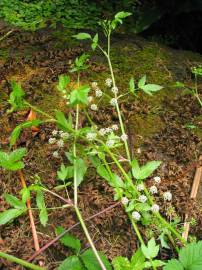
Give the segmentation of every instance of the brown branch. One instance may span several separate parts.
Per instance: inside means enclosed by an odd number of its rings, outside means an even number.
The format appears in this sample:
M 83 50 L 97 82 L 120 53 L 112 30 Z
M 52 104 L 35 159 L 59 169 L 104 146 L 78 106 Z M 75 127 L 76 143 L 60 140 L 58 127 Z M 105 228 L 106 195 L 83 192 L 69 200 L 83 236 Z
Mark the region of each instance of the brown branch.
M 191 199 L 195 199 L 196 198 L 199 186 L 202 174 L 202 166 L 198 166 L 200 167 L 197 167 L 195 174 L 193 183 L 191 192 L 190 197 Z M 189 232 L 190 227 L 190 223 L 187 221 L 188 217 L 188 214 L 185 215 L 184 231 L 182 235 L 185 240 L 187 240 Z M 201 161 L 202 160 L 202 156 L 200 156 L 199 161 Z
M 78 222 L 72 226 L 71 227 L 67 229 L 52 240 L 50 241 L 45 245 L 33 254 L 28 260 L 28 262 L 32 261 L 33 260 L 40 254 L 56 242 L 67 233 L 71 230 L 80 225 L 80 222 Z M 118 202 L 114 204 L 95 214 L 85 219 L 84 220 L 84 221 L 88 221 L 106 212 L 111 210 L 117 206 L 120 205 L 120 202 Z

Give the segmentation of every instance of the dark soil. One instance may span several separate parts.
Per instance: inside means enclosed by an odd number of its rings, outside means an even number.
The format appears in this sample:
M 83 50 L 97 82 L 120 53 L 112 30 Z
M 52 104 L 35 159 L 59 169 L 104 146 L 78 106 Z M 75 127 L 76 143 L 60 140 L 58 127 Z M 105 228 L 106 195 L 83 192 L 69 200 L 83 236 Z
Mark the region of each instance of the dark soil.
M 155 83 L 170 85 L 154 98 L 148 98 L 142 95 L 139 99 L 131 98 L 126 101 L 126 105 L 122 105 L 124 116 L 130 138 L 131 151 L 143 163 L 149 160 L 159 159 L 164 162 L 157 174 L 163 178 L 160 193 L 166 190 L 171 190 L 173 194 L 172 205 L 174 209 L 171 216 L 179 215 L 183 220 L 185 213 L 189 213 L 191 218 L 196 218 L 197 224 L 191 228 L 190 235 L 195 235 L 200 239 L 202 224 L 202 219 L 199 201 L 193 201 L 189 199 L 194 173 L 196 168 L 201 149 L 200 129 L 192 131 L 183 127 L 188 123 L 194 123 L 200 127 L 202 121 L 199 117 L 202 113 L 201 108 L 193 97 L 183 91 L 170 87 L 175 80 L 186 81 L 189 85 L 193 84 L 189 67 L 202 62 L 202 58 L 198 55 L 190 54 L 183 52 L 176 52 L 145 41 L 136 37 L 129 38 L 123 36 L 120 44 L 118 37 L 113 41 L 114 45 L 113 54 L 116 74 L 123 76 L 118 78 L 124 87 L 133 72 L 140 77 L 145 71 Z M 32 103 L 51 113 L 56 109 L 65 109 L 65 104 L 56 89 L 56 83 L 59 74 L 66 73 L 75 57 L 87 49 L 83 44 L 74 44 L 70 37 L 73 33 L 51 30 L 46 30 L 35 33 L 23 32 L 18 30 L 0 44 L 0 144 L 3 149 L 8 149 L 9 135 L 14 127 L 26 119 L 28 111 L 19 112 L 8 115 L 6 112 L 9 107 L 7 99 L 11 90 L 9 82 L 14 79 L 21 83 L 26 92 L 26 98 Z M 137 239 L 120 205 L 118 207 L 88 222 L 88 227 L 98 249 L 103 251 L 110 259 L 118 255 L 130 257 L 137 246 Z M 27 184 L 34 183 L 34 175 L 40 175 L 42 183 L 51 189 L 57 185 L 57 179 L 56 172 L 65 156 L 58 160 L 52 159 L 53 147 L 47 143 L 54 126 L 44 124 L 36 134 L 28 130 L 24 131 L 17 145 L 29 148 L 25 160 L 25 167 L 24 172 Z M 28 216 L 24 215 L 8 225 L 0 227 L 0 250 L 27 260 L 34 252 L 33 243 Z M 104 180 L 96 176 L 92 169 L 88 177 L 82 184 L 79 191 L 79 205 L 85 218 L 98 212 L 113 204 L 113 191 Z M 57 226 L 69 227 L 77 222 L 75 215 L 71 210 L 58 211 L 50 212 L 48 226 L 44 228 L 40 225 L 37 213 L 34 212 L 40 244 L 42 246 L 55 237 L 55 230 Z M 3 199 L 3 193 L 10 193 L 18 196 L 22 186 L 16 173 L 8 173 L 0 168 L 0 210 L 3 211 L 9 207 Z M 39 256 L 34 262 L 43 259 L 48 269 L 56 269 L 58 265 L 70 252 L 59 243 L 56 243 Z M 103 58 L 94 56 L 90 62 L 90 71 L 83 75 L 83 80 L 96 78 L 99 82 L 99 76 L 105 78 L 108 70 Z M 98 125 L 115 123 L 118 119 L 115 113 L 106 103 L 97 116 L 92 114 Z M 81 228 L 79 226 L 71 232 L 81 239 L 84 250 L 88 245 Z M 46 195 L 46 206 L 51 207 L 61 205 L 61 201 Z M 15 265 L 0 259 L 0 269 L 20 269 Z M 161 258 L 169 258 L 170 253 L 162 249 Z M 165 216 L 170 205 L 164 204 L 162 211 Z M 122 48 L 123 56 L 116 53 L 118 48 Z M 125 57 L 125 63 L 121 66 L 122 57 Z M 141 148 L 141 154 L 137 153 L 137 148 Z M 145 235 L 149 232 L 141 228 Z M 7 30 L 2 26 L 1 33 Z M 66 192 L 60 192 L 64 197 Z M 133 60 L 133 67 L 129 67 Z M 150 178 L 147 186 L 151 184 Z M 160 195 L 157 200 L 161 201 Z M 132 52 L 134 56 L 131 61 Z M 33 199 L 32 204 L 36 205 Z

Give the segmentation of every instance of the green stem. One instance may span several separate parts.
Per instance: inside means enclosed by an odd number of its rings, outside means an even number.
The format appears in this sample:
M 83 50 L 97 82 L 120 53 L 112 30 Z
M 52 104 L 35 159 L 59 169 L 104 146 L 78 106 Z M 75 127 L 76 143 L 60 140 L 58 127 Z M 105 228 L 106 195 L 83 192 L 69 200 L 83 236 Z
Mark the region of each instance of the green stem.
M 30 269 L 37 270 L 45 270 L 45 268 L 43 268 L 28 262 L 13 256 L 5 253 L 4 252 L 0 252 L 0 257 L 1 257 L 8 260 L 9 261 L 16 263 L 22 266 L 26 267 Z
M 97 250 L 90 236 L 84 221 L 80 212 L 77 206 L 75 206 L 75 211 L 82 227 L 88 241 L 93 251 L 95 256 L 99 263 L 102 270 L 107 270 L 100 257 L 100 255 L 99 255 Z
M 46 117 L 51 120 L 51 121 L 56 122 L 56 121 L 52 116 L 45 112 L 39 109 L 38 107 L 34 106 L 28 102 L 26 101 L 24 101 L 24 104 L 28 106 L 35 111 Z
M 8 32 L 0 38 L 0 42 L 7 37 L 13 32 L 15 31 L 13 30 L 11 30 Z
M 73 146 L 74 165 L 74 204 L 76 208 L 78 204 L 78 199 L 77 182 L 77 169 L 78 169 L 76 165 L 77 160 L 75 159 L 77 159 L 76 146 L 76 141 L 77 139 L 76 134 L 78 130 L 79 118 L 79 106 L 77 103 L 76 110 L 76 115 L 75 132 L 75 136 Z

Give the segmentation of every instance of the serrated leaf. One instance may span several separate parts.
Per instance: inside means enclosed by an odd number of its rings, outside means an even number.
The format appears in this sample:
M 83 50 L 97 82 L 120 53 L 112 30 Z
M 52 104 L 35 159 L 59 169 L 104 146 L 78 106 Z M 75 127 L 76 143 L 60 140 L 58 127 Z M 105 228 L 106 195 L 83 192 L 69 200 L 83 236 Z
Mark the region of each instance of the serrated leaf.
M 144 268 L 145 257 L 144 255 L 141 250 L 142 249 L 138 249 L 134 254 L 131 259 L 131 265 L 132 269 L 139 270 L 145 269 Z
M 69 131 L 69 130 L 68 126 L 69 128 L 68 122 L 63 112 L 59 111 L 56 111 L 55 115 L 56 117 L 57 122 L 57 126 L 64 131 Z
M 21 169 L 24 167 L 24 163 L 21 161 L 20 160 L 26 153 L 26 148 L 19 148 L 10 153 L 0 152 L 0 166 L 8 170 L 12 170 L 13 171 Z
M 65 180 L 73 177 L 74 173 L 74 167 L 72 166 L 67 166 L 66 168 L 64 164 L 61 164 L 60 170 L 57 171 L 57 175 L 59 179 L 60 180 L 65 181 Z
M 163 270 L 185 270 L 183 266 L 178 260 L 174 259 L 173 259 L 169 261 L 168 262 L 163 268 Z
M 63 74 L 59 76 L 59 81 L 57 86 L 58 90 L 63 91 L 67 86 L 70 82 L 70 80 L 69 76 L 68 76 L 64 74 Z
M 79 259 L 75 254 L 74 256 L 70 256 L 62 262 L 58 269 L 59 270 L 85 270 L 85 268 L 82 264 Z
M 80 256 L 85 266 L 88 270 L 101 270 L 101 268 L 96 257 L 91 249 L 88 249 Z M 112 268 L 110 264 L 105 255 L 100 252 L 99 253 L 100 257 L 107 270 L 112 270 Z
M 86 86 L 81 86 L 71 92 L 70 95 L 70 105 L 75 106 L 73 105 L 82 104 L 87 105 L 88 103 L 88 92 L 90 91 L 90 87 Z
M 156 92 L 162 89 L 163 87 L 159 85 L 153 84 L 148 84 L 146 85 L 145 85 L 141 87 L 140 88 L 146 93 L 150 95 L 152 95 L 153 92 Z
M 170 247 L 169 247 L 165 238 L 165 233 L 164 232 L 160 234 L 159 237 L 161 244 L 162 247 L 168 249 L 170 249 Z
M 134 93 L 135 89 L 135 86 L 134 79 L 132 76 L 129 82 L 129 88 L 130 92 Z
M 185 269 L 194 270 L 201 270 L 202 268 L 202 241 L 197 242 L 199 243 L 193 243 L 189 244 L 185 247 L 180 250 L 179 255 L 179 260 L 184 267 Z
M 134 177 L 139 180 L 143 180 L 150 176 L 160 165 L 161 163 L 161 161 L 153 161 L 147 162 L 147 164 L 141 167 L 139 165 L 137 160 L 133 160 L 131 164 L 132 164 L 132 172 Z
M 73 249 L 78 253 L 80 252 L 81 247 L 81 243 L 79 239 L 68 233 L 65 234 L 65 235 L 60 238 L 60 242 L 65 246 Z M 65 231 L 64 228 L 60 227 L 57 227 L 56 230 L 56 234 L 58 235 L 64 232 Z
M 8 203 L 12 206 L 17 209 L 26 209 L 26 204 L 24 203 L 14 196 L 10 194 L 5 194 L 4 197 L 7 203 Z
M 48 219 L 48 214 L 47 212 L 45 203 L 43 193 L 41 190 L 38 190 L 36 194 L 36 200 L 37 206 L 39 209 L 40 210 L 39 215 L 40 221 L 43 226 L 46 226 Z
M 115 257 L 112 261 L 112 264 L 114 268 L 114 270 L 132 270 L 131 267 L 131 265 L 129 261 L 126 257 L 118 256 L 119 257 Z M 135 267 L 134 269 L 136 269 Z
M 76 172 L 77 186 L 79 186 L 82 181 L 83 181 L 85 173 L 86 173 L 87 169 L 87 167 L 83 159 L 76 159 L 74 162 L 76 163 L 74 164 Z
M 21 109 L 24 105 L 24 103 L 23 98 L 25 94 L 23 90 L 20 85 L 16 81 L 12 81 L 11 83 L 12 91 L 11 93 L 8 101 L 12 107 L 10 111 L 9 109 L 9 112 L 16 111 L 17 109 Z
M 138 85 L 138 86 L 141 90 L 143 86 L 144 88 L 146 81 L 146 75 L 145 75 L 139 80 Z
M 95 50 L 98 44 L 98 34 L 96 34 L 93 39 L 93 43 L 91 45 L 92 49 Z
M 135 206 L 135 210 L 142 212 L 143 211 L 149 211 L 151 208 L 149 204 L 145 203 L 136 203 Z
M 24 209 L 9 209 L 1 213 L 0 214 L 0 225 L 4 225 L 16 218 L 23 214 L 26 210 Z
M 156 246 L 155 239 L 153 238 L 148 241 L 147 246 L 146 245 L 142 245 L 141 248 L 142 251 L 144 255 L 147 259 L 150 259 L 155 258 L 158 254 L 159 250 L 159 246 L 157 244 Z
M 136 203 L 134 199 L 133 199 L 131 200 L 130 200 L 129 204 L 126 208 L 125 210 L 126 212 L 130 212 L 134 210 L 135 206 Z
M 25 156 L 27 152 L 26 148 L 19 148 L 15 150 L 9 154 L 9 160 L 12 164 L 13 163 L 20 160 Z
M 73 37 L 79 40 L 90 39 L 91 39 L 91 35 L 87 33 L 83 33 L 85 32 L 81 33 L 76 34 L 78 35 L 73 35 Z

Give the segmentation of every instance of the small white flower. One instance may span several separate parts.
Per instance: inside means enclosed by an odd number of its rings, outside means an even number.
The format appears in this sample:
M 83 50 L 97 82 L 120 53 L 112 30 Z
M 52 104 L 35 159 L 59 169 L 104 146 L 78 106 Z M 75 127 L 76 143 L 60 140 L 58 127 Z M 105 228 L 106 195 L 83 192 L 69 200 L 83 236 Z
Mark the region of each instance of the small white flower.
M 96 111 L 98 110 L 98 108 L 96 104 L 93 104 L 90 106 L 91 110 Z
M 101 128 L 99 131 L 99 133 L 102 137 L 103 136 L 106 134 L 106 129 L 105 128 Z
M 141 203 L 145 203 L 147 201 L 147 197 L 144 195 L 140 195 L 138 199 Z
M 127 141 L 128 137 L 128 135 L 126 134 L 122 134 L 120 137 L 122 141 L 125 141 L 123 142 Z
M 138 154 L 141 154 L 141 148 L 138 148 L 137 151 Z
M 111 139 L 110 139 L 106 141 L 106 145 L 110 148 L 111 146 L 112 148 L 115 143 L 115 141 Z
M 122 197 L 121 199 L 121 203 L 126 206 L 127 205 L 129 201 L 127 197 Z
M 139 191 L 143 191 L 144 189 L 144 185 L 143 184 L 139 184 L 138 186 L 137 184 L 137 190 Z
M 98 85 L 97 82 L 92 82 L 91 86 L 93 87 L 91 88 L 95 88 L 93 89 L 97 88 Z
M 67 99 L 67 95 L 63 95 L 63 98 L 66 99 Z
M 65 132 L 60 135 L 62 139 L 66 139 L 65 140 L 69 138 L 69 133 Z
M 156 194 L 158 192 L 157 187 L 153 185 L 153 186 L 150 187 L 149 190 L 151 194 Z
M 55 158 L 59 158 L 59 154 L 58 151 L 54 151 L 53 154 L 54 159 Z
M 102 97 L 103 93 L 100 89 L 97 89 L 95 92 L 96 97 L 99 97 L 97 98 Z
M 111 91 L 115 94 L 119 93 L 118 92 L 118 88 L 115 86 L 111 88 Z
M 141 216 L 139 213 L 140 212 L 134 211 L 132 213 L 132 218 L 137 221 L 140 220 Z
M 115 131 L 119 129 L 119 126 L 117 124 L 113 124 L 115 125 L 112 125 L 112 129 Z
M 172 199 L 172 195 L 170 191 L 166 191 L 168 192 L 164 192 L 163 197 L 165 201 L 171 201 Z
M 89 141 L 92 141 L 96 138 L 97 134 L 93 132 L 89 132 L 89 134 L 88 132 L 86 136 Z
M 50 143 L 48 144 L 54 144 L 56 142 L 56 138 L 50 138 L 48 142 Z
M 105 133 L 111 133 L 113 131 L 112 128 L 108 127 L 105 129 Z
M 156 176 L 153 178 L 156 183 L 159 184 L 161 182 L 161 178 L 158 176 Z
M 64 146 L 64 141 L 61 139 L 57 141 L 57 144 L 59 148 L 65 147 Z
M 112 98 L 110 101 L 110 103 L 112 106 L 116 106 L 117 102 L 117 99 L 116 98 Z
M 111 87 L 112 83 L 112 79 L 111 78 L 107 78 L 105 81 L 106 86 Z
M 88 96 L 88 101 L 90 104 L 93 100 L 93 96 Z
M 59 131 L 59 135 L 63 134 L 65 132 L 61 130 Z
M 58 132 L 57 130 L 53 130 L 52 133 L 53 136 L 55 136 L 59 133 Z
M 155 212 L 159 212 L 160 207 L 158 206 L 160 205 L 154 204 L 153 204 L 151 208 L 151 211 L 155 213 Z

